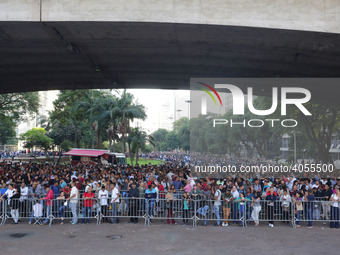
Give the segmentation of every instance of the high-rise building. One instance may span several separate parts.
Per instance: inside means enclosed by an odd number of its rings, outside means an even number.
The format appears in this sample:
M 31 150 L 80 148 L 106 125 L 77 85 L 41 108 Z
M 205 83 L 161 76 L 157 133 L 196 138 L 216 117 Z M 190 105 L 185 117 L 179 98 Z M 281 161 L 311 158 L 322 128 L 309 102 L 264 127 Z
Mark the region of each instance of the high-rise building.
M 23 133 L 24 133 L 33 128 L 42 126 L 41 125 L 41 120 L 45 118 L 46 119 L 47 119 L 49 115 L 49 111 L 53 111 L 53 101 L 56 100 L 58 95 L 59 91 L 40 91 L 39 94 L 39 108 L 37 113 L 32 115 L 26 115 L 23 119 L 23 120 L 18 123 L 17 128 L 17 137 L 21 136 L 19 135 Z M 18 145 L 18 149 L 22 149 L 23 147 L 23 142 L 19 140 Z

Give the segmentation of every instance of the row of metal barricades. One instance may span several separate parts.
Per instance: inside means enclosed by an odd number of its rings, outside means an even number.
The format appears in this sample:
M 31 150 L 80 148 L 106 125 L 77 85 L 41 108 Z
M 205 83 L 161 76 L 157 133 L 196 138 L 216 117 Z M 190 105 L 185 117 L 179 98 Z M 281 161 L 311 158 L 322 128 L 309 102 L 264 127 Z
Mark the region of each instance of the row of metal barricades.
M 271 201 L 262 200 L 258 202 L 248 201 L 235 201 L 227 203 L 222 201 L 208 200 L 199 200 L 173 199 L 169 200 L 164 198 L 156 199 L 135 198 L 121 197 L 118 202 L 110 203 L 109 199 L 104 202 L 96 198 L 92 199 L 78 199 L 74 201 L 58 200 L 41 200 L 27 199 L 23 200 L 19 199 L 3 200 L 0 203 L 0 225 L 3 225 L 11 221 L 16 224 L 24 220 L 31 224 L 44 224 L 51 225 L 55 223 L 68 223 L 69 220 L 72 224 L 81 223 L 94 223 L 98 225 L 105 223 L 117 223 L 125 218 L 128 221 L 134 223 L 141 222 L 148 226 L 151 222 L 164 221 L 169 224 L 174 224 L 191 225 L 195 227 L 198 225 L 208 225 L 212 224 L 221 225 L 231 224 L 241 226 L 245 228 L 251 225 L 260 225 L 261 223 L 272 224 L 279 222 L 295 228 L 303 224 L 310 226 L 315 222 L 326 222 L 335 228 L 339 228 L 339 203 L 330 201 L 314 201 L 310 202 L 300 201 L 295 202 Z

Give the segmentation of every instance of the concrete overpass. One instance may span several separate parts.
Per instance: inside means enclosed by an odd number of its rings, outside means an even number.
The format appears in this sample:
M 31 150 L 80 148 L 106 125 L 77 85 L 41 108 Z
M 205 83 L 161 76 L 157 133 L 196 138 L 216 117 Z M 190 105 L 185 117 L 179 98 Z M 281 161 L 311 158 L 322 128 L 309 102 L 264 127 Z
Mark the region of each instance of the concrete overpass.
M 340 5 L 338 0 L 298 0 L 294 1 L 280 0 L 211 0 L 207 1 L 199 0 L 109 0 L 0 0 L 0 93 L 54 89 L 99 88 L 167 88 L 172 89 L 189 88 L 189 77 L 340 77 Z M 328 98 L 331 87 L 312 86 L 312 93 Z

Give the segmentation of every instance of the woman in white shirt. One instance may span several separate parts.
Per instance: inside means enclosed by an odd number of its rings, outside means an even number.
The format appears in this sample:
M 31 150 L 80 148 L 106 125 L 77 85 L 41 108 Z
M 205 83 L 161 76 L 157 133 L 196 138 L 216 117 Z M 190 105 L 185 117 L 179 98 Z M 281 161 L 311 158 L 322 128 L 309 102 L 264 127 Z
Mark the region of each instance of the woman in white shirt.
M 282 196 L 281 194 L 282 207 L 283 219 L 282 217 L 283 223 L 283 224 L 287 223 L 288 225 L 289 223 L 290 214 L 289 216 L 291 202 L 292 200 L 290 195 L 287 189 L 286 188 L 283 192 Z
M 340 196 L 340 192 L 338 186 L 335 190 L 335 193 L 333 193 L 330 199 L 331 202 L 332 200 L 331 209 L 331 215 L 330 228 L 339 228 L 339 214 Z

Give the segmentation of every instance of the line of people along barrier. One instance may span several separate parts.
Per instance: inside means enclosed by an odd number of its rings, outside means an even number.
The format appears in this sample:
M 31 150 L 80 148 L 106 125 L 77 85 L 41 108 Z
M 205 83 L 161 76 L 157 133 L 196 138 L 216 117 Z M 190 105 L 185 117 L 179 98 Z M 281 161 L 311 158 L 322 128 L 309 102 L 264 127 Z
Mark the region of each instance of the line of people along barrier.
M 206 226 L 212 222 L 217 226 L 239 225 L 245 228 L 251 225 L 258 226 L 265 223 L 272 227 L 278 223 L 296 228 L 300 227 L 302 222 L 311 228 L 315 222 L 320 222 L 329 223 L 330 227 L 339 228 L 339 203 L 332 201 L 325 201 L 317 200 L 308 202 L 304 201 L 294 201 L 290 202 L 278 200 L 274 201 L 260 200 L 249 201 L 245 199 L 227 203 L 223 201 L 193 199 L 185 196 L 181 199 L 175 198 L 159 198 L 155 199 L 120 197 L 118 202 L 104 204 L 97 198 L 88 199 L 86 198 L 79 198 L 76 202 L 68 201 L 62 199 L 44 200 L 30 199 L 22 200 L 18 199 L 2 200 L 0 203 L 0 226 L 12 219 L 12 224 L 17 224 L 21 220 L 27 220 L 31 224 L 46 224 L 51 226 L 54 223 L 64 224 L 64 222 L 70 220 L 72 224 L 83 223 L 95 223 L 99 225 L 103 223 L 117 223 L 124 218 L 127 218 L 129 222 L 134 223 L 141 222 L 149 226 L 152 222 L 166 220 L 166 224 L 174 224 L 191 225 L 194 227 L 201 225 Z

